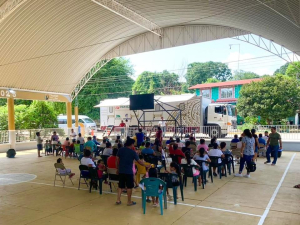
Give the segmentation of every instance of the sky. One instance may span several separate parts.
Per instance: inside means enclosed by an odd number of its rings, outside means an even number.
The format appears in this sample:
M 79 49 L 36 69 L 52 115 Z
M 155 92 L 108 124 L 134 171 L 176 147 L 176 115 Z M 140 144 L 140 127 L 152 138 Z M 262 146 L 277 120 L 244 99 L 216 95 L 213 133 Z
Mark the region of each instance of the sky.
M 125 57 L 130 60 L 134 68 L 134 73 L 133 78 L 136 79 L 138 75 L 145 71 L 159 72 L 166 70 L 179 74 L 181 76 L 181 80 L 184 81 L 183 75 L 186 73 L 186 68 L 189 63 L 198 62 L 204 62 L 211 61 L 227 63 L 232 72 L 237 71 L 239 67 L 240 70 L 255 72 L 260 75 L 264 75 L 267 74 L 272 75 L 275 70 L 286 63 L 283 59 L 253 45 L 240 41 L 229 38 L 226 39 L 218 40 L 183 46 L 138 54 Z M 230 50 L 230 44 L 233 44 Z M 240 49 L 240 57 L 239 54 L 239 47 Z

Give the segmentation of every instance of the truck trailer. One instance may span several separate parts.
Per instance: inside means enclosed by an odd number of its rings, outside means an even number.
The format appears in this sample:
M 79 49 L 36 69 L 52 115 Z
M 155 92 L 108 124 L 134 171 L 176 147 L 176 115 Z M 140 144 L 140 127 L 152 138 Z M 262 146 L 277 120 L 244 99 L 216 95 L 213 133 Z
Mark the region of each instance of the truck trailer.
M 154 127 L 158 126 L 160 121 L 164 120 L 166 123 L 167 131 L 171 131 L 177 133 L 175 129 L 176 125 L 172 118 L 176 117 L 179 119 L 178 111 L 170 111 L 176 108 L 181 109 L 181 114 L 182 128 L 186 130 L 206 134 L 210 136 L 222 137 L 226 136 L 228 132 L 228 128 L 236 128 L 237 124 L 236 112 L 235 105 L 227 103 L 212 103 L 211 99 L 206 98 L 202 96 L 197 96 L 193 94 L 182 94 L 180 95 L 160 95 L 155 97 L 154 109 L 150 112 L 144 113 L 140 110 L 134 112 L 129 109 L 129 98 L 107 99 L 100 102 L 100 104 L 95 106 L 100 108 L 100 126 L 101 130 L 105 130 L 108 127 L 118 127 L 122 121 L 125 122 L 127 127 L 136 127 L 140 125 L 145 129 L 145 127 Z M 142 117 L 142 120 L 147 122 L 138 123 L 137 117 Z

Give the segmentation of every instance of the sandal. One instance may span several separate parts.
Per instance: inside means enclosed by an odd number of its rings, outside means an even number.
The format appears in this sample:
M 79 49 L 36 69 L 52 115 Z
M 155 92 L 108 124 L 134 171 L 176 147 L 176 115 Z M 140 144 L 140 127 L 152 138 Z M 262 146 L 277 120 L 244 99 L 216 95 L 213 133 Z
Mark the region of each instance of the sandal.
M 127 206 L 131 206 L 136 205 L 136 202 L 132 201 L 131 204 L 127 204 Z
M 294 188 L 300 189 L 300 184 L 296 185 L 295 184 Z
M 114 203 L 117 205 L 119 205 L 121 204 L 121 201 L 119 202 Z

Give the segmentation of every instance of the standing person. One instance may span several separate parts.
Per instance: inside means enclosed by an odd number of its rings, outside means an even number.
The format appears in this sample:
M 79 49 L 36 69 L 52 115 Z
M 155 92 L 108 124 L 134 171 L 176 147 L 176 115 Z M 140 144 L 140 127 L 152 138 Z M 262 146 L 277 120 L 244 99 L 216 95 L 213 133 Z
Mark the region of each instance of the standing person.
M 128 196 L 127 206 L 137 205 L 136 204 L 136 202 L 132 201 L 131 198 L 132 193 L 132 189 L 134 186 L 133 162 L 135 159 L 141 166 L 146 166 L 139 158 L 135 151 L 131 150 L 134 148 L 134 140 L 129 138 L 126 142 L 124 148 L 119 149 L 116 160 L 117 174 L 119 174 L 119 185 L 117 199 L 116 204 L 119 205 L 121 204 L 121 197 L 122 189 L 125 189 L 127 186 L 127 198 Z
M 160 154 L 161 148 L 162 148 L 160 143 L 158 139 L 155 139 L 155 142 L 153 146 L 152 145 L 152 149 L 153 149 L 155 154 L 159 156 L 160 156 Z
M 138 133 L 136 133 L 137 145 L 138 149 L 139 148 L 144 140 L 144 133 L 143 133 L 141 128 L 140 128 Z
M 119 126 L 121 127 L 121 136 L 124 137 L 125 135 L 125 129 L 126 125 L 123 121 L 122 119 L 121 122 Z
M 72 138 L 72 142 L 76 141 L 76 137 L 77 135 L 75 131 L 74 133 L 74 129 L 71 129 L 70 137 Z
M 259 152 L 258 151 L 259 142 L 258 141 L 258 136 L 256 134 L 256 130 L 255 129 L 251 129 L 251 131 L 252 135 L 255 140 L 255 153 Z
M 243 177 L 242 173 L 245 163 L 246 162 L 249 168 L 250 166 L 249 164 L 252 160 L 253 162 L 256 158 L 255 147 L 255 140 L 251 133 L 249 129 L 245 129 L 244 132 L 244 136 L 242 139 L 242 146 L 241 151 L 240 164 L 239 173 L 234 175 L 237 177 Z M 244 175 L 245 178 L 250 178 L 250 173 L 248 170 L 246 175 Z
M 162 143 L 163 136 L 162 138 L 162 132 L 161 127 L 157 127 L 156 135 L 156 139 L 158 139 L 160 143 L 161 145 Z
M 268 131 L 265 131 L 263 138 L 267 144 L 267 142 L 269 137 Z
M 158 124 L 161 128 L 162 129 L 162 133 L 163 137 L 165 136 L 166 128 L 166 120 L 165 122 L 163 117 L 161 117 L 161 121 L 158 122 Z
M 80 141 L 80 148 L 82 152 L 84 148 L 84 146 L 85 141 L 81 134 L 80 132 L 78 135 L 77 141 Z
M 40 136 L 40 132 L 36 132 L 36 139 L 37 143 L 38 157 L 43 157 L 40 155 L 40 151 L 42 151 L 43 147 L 43 140 Z
M 54 131 L 52 136 L 51 137 L 50 143 L 53 145 L 54 145 L 58 144 L 59 138 L 59 137 L 56 132 L 57 131 Z
M 279 146 L 281 150 L 282 148 L 282 142 L 280 134 L 276 132 L 276 127 L 271 127 L 271 133 L 267 141 L 267 151 L 266 153 L 267 161 L 264 163 L 267 164 L 271 163 L 270 156 L 271 152 L 274 151 L 274 159 L 272 163 L 272 166 L 275 166 L 277 161 Z

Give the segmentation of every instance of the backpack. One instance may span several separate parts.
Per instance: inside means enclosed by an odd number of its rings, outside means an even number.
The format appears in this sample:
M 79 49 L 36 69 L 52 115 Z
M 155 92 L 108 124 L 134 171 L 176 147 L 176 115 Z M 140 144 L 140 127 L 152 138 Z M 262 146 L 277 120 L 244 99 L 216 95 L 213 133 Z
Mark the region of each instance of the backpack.
M 9 158 L 14 158 L 16 154 L 16 151 L 13 149 L 9 149 L 6 153 L 8 154 L 6 156 Z
M 252 162 L 246 164 L 247 171 L 250 172 L 255 172 L 256 170 L 256 163 L 254 161 L 250 161 Z

